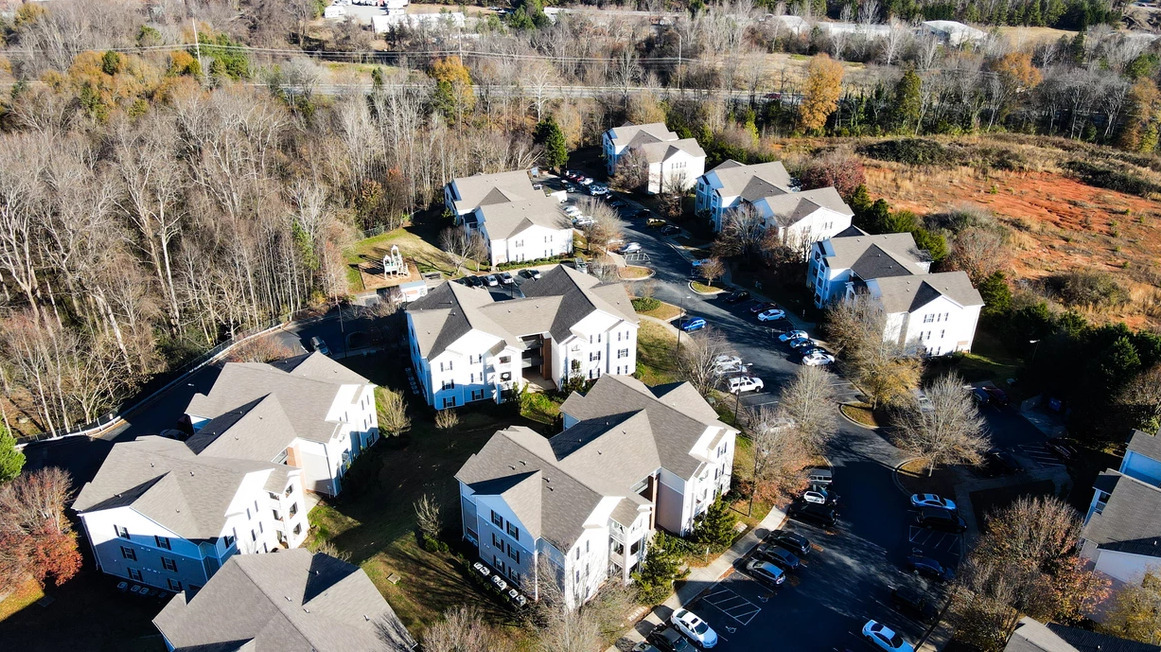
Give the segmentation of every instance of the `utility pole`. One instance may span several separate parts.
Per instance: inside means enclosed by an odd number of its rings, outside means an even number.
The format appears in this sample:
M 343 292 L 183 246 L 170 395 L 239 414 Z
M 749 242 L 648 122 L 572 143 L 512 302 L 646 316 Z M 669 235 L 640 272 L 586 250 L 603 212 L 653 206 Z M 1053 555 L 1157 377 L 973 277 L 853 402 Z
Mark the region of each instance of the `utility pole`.
M 196 20 L 191 16 L 190 18 L 195 40 L 195 47 L 196 57 L 199 64 L 199 70 L 201 70 L 203 76 L 206 75 L 206 71 L 203 65 L 200 49 L 200 41 L 196 24 Z

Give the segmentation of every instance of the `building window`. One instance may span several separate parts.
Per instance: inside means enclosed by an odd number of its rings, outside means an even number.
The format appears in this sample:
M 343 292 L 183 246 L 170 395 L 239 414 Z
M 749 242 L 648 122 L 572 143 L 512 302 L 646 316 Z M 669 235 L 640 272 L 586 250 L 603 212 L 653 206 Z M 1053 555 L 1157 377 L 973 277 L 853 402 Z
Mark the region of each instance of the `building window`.
M 941 339 L 945 338 L 946 332 L 946 330 L 941 330 L 941 334 L 940 339 Z
M 272 510 L 272 515 L 275 520 L 282 520 L 280 513 L 276 510 Z
M 617 355 L 618 359 L 625 358 L 629 357 L 629 348 L 624 348 L 626 349 L 622 349 L 618 350 L 618 354 Z
M 595 352 L 590 353 L 590 362 L 595 361 L 600 361 L 601 359 L 601 351 L 597 351 Z
M 176 560 L 162 556 L 161 559 L 163 569 L 168 571 L 177 572 Z
M 114 525 L 115 530 L 116 534 L 119 538 L 130 539 L 130 536 L 128 532 L 126 527 L 122 526 Z
M 507 547 L 507 553 L 509 558 L 513 559 L 515 563 L 520 564 L 520 551 L 509 544 Z
M 128 568 L 128 577 L 133 580 L 142 581 L 142 575 L 140 570 L 135 568 Z
M 928 314 L 924 316 L 923 323 L 931 323 L 934 321 L 935 315 L 931 314 Z
M 288 511 L 290 516 L 293 517 L 297 514 L 297 503 L 292 503 L 292 504 Z
M 507 534 L 515 539 L 519 540 L 519 529 L 510 522 L 507 525 Z
M 177 592 L 182 590 L 182 582 L 178 581 L 171 578 L 167 580 L 170 590 Z
M 300 534 L 302 530 L 302 526 L 301 523 L 295 525 L 293 529 L 293 533 L 296 535 Z
M 498 514 L 495 510 L 491 510 L 491 519 L 492 523 L 498 527 L 503 528 L 503 520 L 502 516 Z
M 441 390 L 447 390 L 455 388 L 455 384 L 454 380 L 450 381 L 443 381 L 442 384 Z
M 251 530 L 251 532 L 252 542 L 256 542 L 256 538 L 257 538 L 256 534 L 257 534 L 255 530 Z
M 293 485 L 291 485 L 287 487 L 287 488 L 284 495 L 288 497 L 292 494 L 293 490 Z
M 121 553 L 124 558 L 135 561 L 137 560 L 136 554 L 134 549 L 129 547 L 121 546 Z
M 226 535 L 224 538 L 225 546 L 227 549 L 233 546 L 236 540 L 236 536 Z
M 624 555 L 624 547 L 622 543 L 614 541 L 612 548 L 613 552 L 618 555 Z
M 641 543 L 640 539 L 632 544 L 630 550 L 630 554 L 634 555 L 638 553 Z
M 155 536 L 155 540 L 157 547 L 162 548 L 167 550 L 171 550 L 171 545 L 170 541 L 168 537 Z
M 497 533 L 493 532 L 492 535 L 492 543 L 493 547 L 503 550 L 504 548 L 504 544 L 502 540 Z

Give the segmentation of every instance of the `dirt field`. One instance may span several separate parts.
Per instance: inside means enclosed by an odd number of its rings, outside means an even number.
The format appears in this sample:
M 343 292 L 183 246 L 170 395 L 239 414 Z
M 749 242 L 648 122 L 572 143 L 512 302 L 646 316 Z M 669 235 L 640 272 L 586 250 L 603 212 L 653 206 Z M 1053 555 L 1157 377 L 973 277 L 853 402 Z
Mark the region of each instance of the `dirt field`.
M 1122 320 L 1131 326 L 1161 326 L 1161 311 L 1157 310 L 1161 287 L 1161 203 L 1137 196 L 1088 185 L 1054 168 L 1054 151 L 1045 150 L 1036 165 L 1044 169 L 1013 171 L 969 167 L 937 168 L 913 167 L 904 164 L 865 160 L 868 187 L 874 197 L 884 197 L 894 208 L 910 210 L 921 216 L 941 213 L 958 204 L 969 203 L 986 207 L 1011 229 L 1012 243 L 1016 251 L 1011 271 L 1014 278 L 1034 280 L 1072 270 L 1102 270 L 1122 277 L 1132 296 L 1129 305 L 1109 313 L 1088 315 L 1095 321 Z

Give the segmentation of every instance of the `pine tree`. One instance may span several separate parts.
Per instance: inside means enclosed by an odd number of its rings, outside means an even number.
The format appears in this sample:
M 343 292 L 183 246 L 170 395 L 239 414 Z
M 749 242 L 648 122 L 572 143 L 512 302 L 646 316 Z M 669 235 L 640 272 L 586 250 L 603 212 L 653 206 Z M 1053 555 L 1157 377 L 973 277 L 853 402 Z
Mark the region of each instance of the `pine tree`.
M 20 472 L 25 462 L 25 455 L 16 449 L 16 440 L 1 423 L 0 425 L 0 482 L 7 482 L 15 478 Z
M 978 290 L 985 304 L 981 315 L 986 319 L 1001 318 L 1008 314 L 1012 306 L 1012 295 L 1003 271 L 995 271 L 979 284 Z
M 550 168 L 563 169 L 568 159 L 568 150 L 566 141 L 562 131 L 553 117 L 549 116 L 540 122 L 536 128 L 535 142 L 544 146 L 545 152 L 545 161 Z
M 922 83 L 920 78 L 914 69 L 909 68 L 897 84 L 895 90 L 895 100 L 896 122 L 898 128 L 904 131 L 918 133 L 920 127 L 919 123 L 921 118 L 922 102 L 920 92 Z
M 696 523 L 691 539 L 700 545 L 707 546 L 713 551 L 722 551 L 734 541 L 736 517 L 730 510 L 729 506 L 719 497 L 707 510 Z

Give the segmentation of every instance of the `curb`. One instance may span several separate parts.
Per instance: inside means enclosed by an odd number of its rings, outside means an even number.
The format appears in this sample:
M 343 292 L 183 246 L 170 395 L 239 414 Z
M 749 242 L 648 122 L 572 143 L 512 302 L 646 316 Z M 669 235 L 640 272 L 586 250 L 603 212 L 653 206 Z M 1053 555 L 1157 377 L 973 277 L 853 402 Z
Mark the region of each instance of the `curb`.
M 715 296 L 724 292 L 724 289 L 718 289 L 714 292 L 700 292 L 693 288 L 693 280 L 686 284 L 690 291 L 700 296 Z
M 880 431 L 881 427 L 877 426 L 873 427 L 857 422 L 845 414 L 841 409 L 841 407 L 849 404 L 839 403 L 839 407 L 838 411 L 841 417 L 850 423 L 862 429 L 874 432 Z
M 922 458 L 910 458 L 901 462 L 892 469 L 892 479 L 897 488 L 905 495 L 910 495 L 907 489 L 903 485 L 899 478 L 900 470 L 903 466 L 911 462 L 921 459 Z
M 622 282 L 638 282 L 648 280 L 654 278 L 656 275 L 656 269 L 634 265 L 628 265 L 625 267 L 635 267 L 648 270 L 649 272 L 648 276 L 636 278 L 621 278 L 618 271 L 618 280 Z

